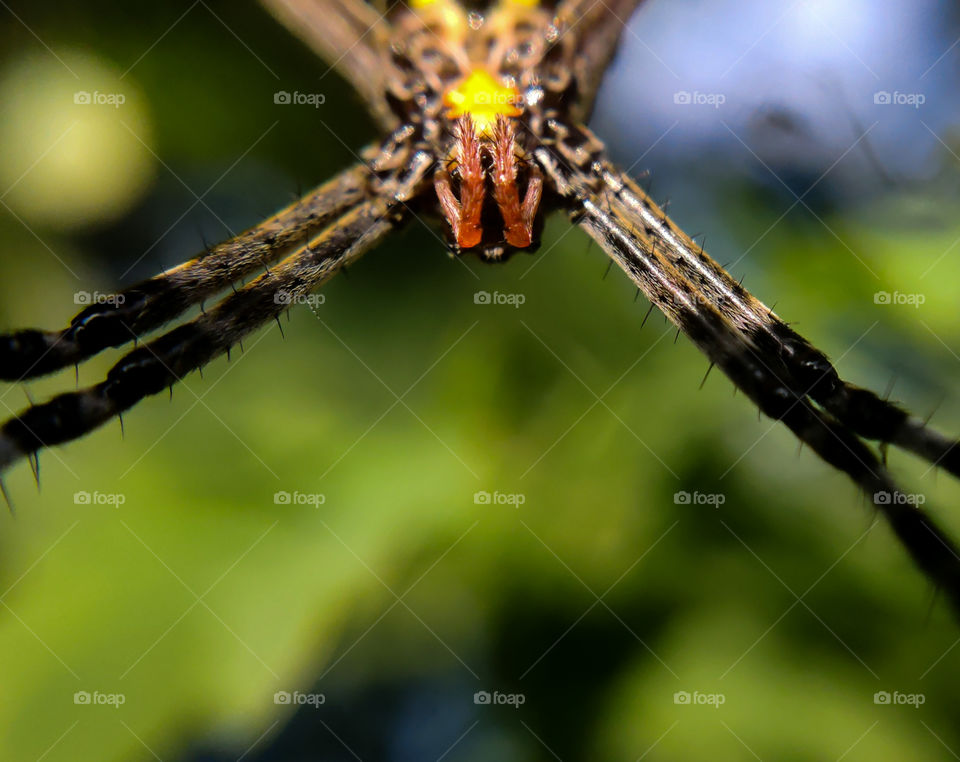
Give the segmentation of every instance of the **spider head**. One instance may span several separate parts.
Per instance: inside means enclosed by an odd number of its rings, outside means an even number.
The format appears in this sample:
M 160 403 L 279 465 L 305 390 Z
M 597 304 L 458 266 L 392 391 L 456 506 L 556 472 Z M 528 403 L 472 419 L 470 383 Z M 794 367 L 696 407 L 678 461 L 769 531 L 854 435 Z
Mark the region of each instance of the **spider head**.
M 450 138 L 446 161 L 436 172 L 434 182 L 441 210 L 450 227 L 453 249 L 457 251 L 478 249 L 486 259 L 500 259 L 511 251 L 533 249 L 542 223 L 539 207 L 542 191 L 542 176 L 527 158 L 519 137 L 516 117 L 522 113 L 522 97 L 515 88 L 498 81 L 484 69 L 476 68 L 444 95 Z

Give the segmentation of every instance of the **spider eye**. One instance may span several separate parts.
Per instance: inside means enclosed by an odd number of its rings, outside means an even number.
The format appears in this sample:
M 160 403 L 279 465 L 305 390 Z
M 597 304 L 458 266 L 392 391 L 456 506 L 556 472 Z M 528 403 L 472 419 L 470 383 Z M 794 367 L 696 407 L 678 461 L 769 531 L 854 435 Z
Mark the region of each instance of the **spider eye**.
M 544 97 L 544 91 L 542 87 L 538 86 L 527 88 L 524 98 L 528 107 L 532 107 L 540 103 Z
M 435 47 L 430 46 L 422 49 L 420 52 L 419 58 L 426 63 L 433 64 L 439 60 L 440 56 L 439 50 Z

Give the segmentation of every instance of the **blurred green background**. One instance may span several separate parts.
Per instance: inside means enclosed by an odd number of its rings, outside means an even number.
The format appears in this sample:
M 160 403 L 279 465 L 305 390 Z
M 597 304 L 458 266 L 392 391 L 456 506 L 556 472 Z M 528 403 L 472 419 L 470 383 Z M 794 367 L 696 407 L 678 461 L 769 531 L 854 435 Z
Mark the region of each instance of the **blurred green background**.
M 0 756 L 5 760 L 686 760 L 941 760 L 960 752 L 956 678 L 960 657 L 957 623 L 852 486 L 764 418 L 717 372 L 699 389 L 706 361 L 656 314 L 641 328 L 647 304 L 583 234 L 551 218 L 540 253 L 497 266 L 449 259 L 433 232 L 415 223 L 328 285 L 316 314 L 301 306 L 283 328 L 265 327 L 230 363 L 221 358 L 166 396 L 144 401 L 118 424 L 41 456 L 42 490 L 23 463 L 5 479 L 17 515 L 0 514 Z M 375 131 L 348 87 L 256 6 L 223 2 L 122 5 L 90 0 L 69 6 L 0 2 L 0 328 L 66 325 L 78 291 L 107 292 L 168 267 L 265 216 L 349 163 Z M 706 187 L 712 204 L 671 208 L 690 232 L 706 231 L 714 257 L 730 262 L 771 229 L 733 271 L 837 362 L 846 379 L 882 391 L 896 378 L 893 396 L 951 433 L 960 431 L 960 326 L 956 320 L 958 144 L 946 130 L 925 183 L 893 183 L 858 201 L 823 193 L 812 216 L 800 205 L 774 226 L 792 200 L 747 177 L 710 177 L 711 154 L 693 155 L 677 184 Z M 956 533 L 960 489 L 908 455 L 890 453 L 892 469 Z M 273 105 L 277 90 L 324 93 L 322 108 Z M 96 383 L 123 352 L 109 351 L 80 368 L 80 385 Z M 28 385 L 37 400 L 74 385 L 68 372 Z M 922 307 L 875 304 L 879 290 L 925 295 Z M 74 104 L 76 91 L 125 94 L 122 106 Z M 20 386 L 0 386 L 3 417 L 27 404 Z M 475 304 L 478 291 L 523 296 L 522 306 Z M 922 696 L 922 706 L 874 703 L 883 690 L 897 697 Z M 630 164 L 646 150 L 619 140 L 613 150 Z M 278 505 L 276 492 L 320 497 Z

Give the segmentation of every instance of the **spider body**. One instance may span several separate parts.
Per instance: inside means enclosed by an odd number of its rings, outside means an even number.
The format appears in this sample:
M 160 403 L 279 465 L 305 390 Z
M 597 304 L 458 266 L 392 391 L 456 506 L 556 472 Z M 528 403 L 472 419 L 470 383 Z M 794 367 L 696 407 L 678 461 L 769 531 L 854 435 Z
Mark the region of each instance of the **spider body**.
M 847 474 L 870 498 L 920 568 L 960 608 L 960 552 L 926 512 L 906 499 L 880 457 L 892 443 L 960 477 L 960 444 L 878 395 L 843 381 L 827 357 L 748 292 L 668 217 L 635 182 L 608 159 L 603 144 L 585 127 L 602 76 L 612 58 L 624 25 L 641 0 L 561 0 L 549 7 L 530 0 L 502 0 L 485 15 L 469 13 L 453 0 L 412 0 L 383 16 L 360 0 L 260 0 L 340 71 L 362 98 L 387 137 L 359 153 L 359 162 L 270 218 L 180 266 L 122 290 L 120 297 L 87 307 L 64 330 L 22 330 L 0 335 L 0 379 L 19 382 L 77 364 L 105 349 L 145 339 L 116 363 L 101 383 L 30 406 L 0 425 L 0 473 L 24 458 L 37 470 L 37 451 L 82 436 L 221 355 L 301 300 L 417 214 L 427 213 L 447 224 L 452 251 L 476 251 L 489 261 L 535 247 L 544 213 L 559 209 L 596 242 L 636 285 L 763 413 L 782 424 L 827 463 Z M 214 308 L 157 336 L 147 338 L 196 304 L 226 293 Z M 880 442 L 881 453 L 865 440 Z

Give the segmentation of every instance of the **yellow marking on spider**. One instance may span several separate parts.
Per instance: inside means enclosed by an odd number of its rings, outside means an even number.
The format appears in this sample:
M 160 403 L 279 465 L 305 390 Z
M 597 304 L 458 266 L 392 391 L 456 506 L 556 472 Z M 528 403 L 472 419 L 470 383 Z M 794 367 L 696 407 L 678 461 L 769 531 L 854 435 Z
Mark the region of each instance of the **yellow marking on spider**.
M 443 28 L 444 32 L 443 36 L 448 37 L 450 42 L 461 45 L 468 29 L 467 14 L 456 0 L 410 0 L 410 6 L 421 18 L 438 22 Z
M 471 117 L 479 134 L 490 137 L 498 115 L 509 117 L 519 116 L 522 112 L 518 106 L 522 103 L 522 97 L 516 88 L 505 86 L 484 69 L 476 68 L 459 83 L 444 95 L 444 105 L 448 107 L 446 114 L 449 119 L 456 119 L 466 114 Z

